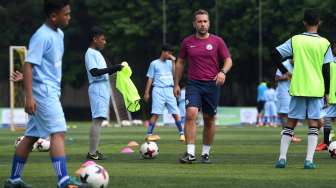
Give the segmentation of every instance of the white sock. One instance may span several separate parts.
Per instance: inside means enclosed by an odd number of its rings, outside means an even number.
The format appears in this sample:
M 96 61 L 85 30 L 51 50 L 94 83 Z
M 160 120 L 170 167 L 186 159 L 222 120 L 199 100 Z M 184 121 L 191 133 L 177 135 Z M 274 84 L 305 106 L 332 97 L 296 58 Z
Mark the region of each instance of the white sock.
M 288 135 L 282 135 L 281 140 L 280 149 L 280 153 L 279 160 L 281 159 L 285 159 L 286 161 L 286 157 L 288 149 L 292 139 L 292 137 Z
M 187 153 L 192 155 L 195 156 L 195 144 L 187 144 Z
M 207 154 L 208 156 L 211 148 L 211 145 L 204 145 L 203 143 L 202 150 L 202 155 Z
M 309 130 L 308 136 L 307 151 L 306 160 L 313 162 L 313 158 L 318 141 L 318 134 L 315 133 L 318 133 L 318 129 L 316 127 L 315 129 L 311 128 Z

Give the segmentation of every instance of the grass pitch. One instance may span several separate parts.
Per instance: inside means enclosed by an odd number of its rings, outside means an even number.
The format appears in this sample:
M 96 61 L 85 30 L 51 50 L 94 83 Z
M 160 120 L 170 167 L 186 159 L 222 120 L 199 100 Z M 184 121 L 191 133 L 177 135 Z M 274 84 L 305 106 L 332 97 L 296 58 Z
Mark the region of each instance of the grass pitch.
M 279 148 L 280 128 L 225 127 L 218 127 L 214 145 L 211 151 L 213 164 L 208 165 L 202 164 L 179 164 L 178 159 L 186 149 L 185 145 L 178 143 L 177 129 L 160 127 L 154 130 L 161 135 L 161 140 L 158 142 L 160 153 L 156 159 L 150 160 L 143 160 L 137 150 L 132 154 L 120 154 L 120 150 L 127 145 L 128 141 L 135 140 L 141 144 L 144 139 L 145 127 L 129 127 L 125 128 L 102 128 L 102 138 L 100 150 L 107 155 L 108 160 L 99 163 L 108 170 L 110 177 L 110 188 L 184 188 L 199 188 L 246 187 L 250 188 L 302 187 L 306 188 L 313 187 L 335 187 L 336 183 L 335 173 L 336 165 L 336 160 L 330 158 L 327 152 L 317 153 L 315 158 L 318 168 L 314 170 L 303 170 L 306 148 L 306 127 L 299 127 L 295 133 L 303 138 L 303 143 L 291 145 L 288 155 L 288 169 L 275 169 L 274 165 L 278 155 Z M 47 153 L 32 152 L 23 172 L 23 179 L 37 188 L 56 188 L 56 178 Z M 71 176 L 85 159 L 88 147 L 89 123 L 70 123 L 78 128 L 69 129 L 66 146 L 68 161 L 68 171 Z M 0 187 L 2 183 L 8 176 L 10 171 L 15 139 L 24 133 L 17 132 L 13 133 L 6 129 L 0 129 Z M 199 158 L 201 147 L 201 132 L 202 128 L 198 128 L 197 158 Z

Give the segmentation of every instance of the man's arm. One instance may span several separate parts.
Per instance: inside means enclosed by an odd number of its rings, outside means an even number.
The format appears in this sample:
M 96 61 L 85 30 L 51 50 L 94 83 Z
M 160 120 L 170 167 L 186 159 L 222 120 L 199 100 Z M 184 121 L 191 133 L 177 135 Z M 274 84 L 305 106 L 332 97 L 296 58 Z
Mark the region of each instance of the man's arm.
M 226 77 L 226 75 L 230 70 L 233 64 L 232 61 L 231 57 L 226 57 L 228 58 L 225 58 L 223 67 L 220 72 L 219 72 L 215 78 L 217 86 L 218 85 L 223 85 L 225 81 Z
M 180 58 L 178 58 L 178 59 L 175 66 L 174 77 L 174 93 L 175 97 L 178 97 L 180 93 L 180 89 L 179 84 L 180 80 L 181 80 L 184 67 L 184 60 Z
M 144 99 L 147 103 L 148 102 L 150 95 L 150 91 L 153 81 L 153 79 L 152 78 L 148 78 L 145 88 Z
M 29 63 L 25 63 L 23 68 L 24 76 L 23 80 L 24 84 L 25 98 L 25 110 L 28 114 L 32 115 L 35 113 L 36 107 L 35 101 L 32 94 L 32 71 L 33 65 Z

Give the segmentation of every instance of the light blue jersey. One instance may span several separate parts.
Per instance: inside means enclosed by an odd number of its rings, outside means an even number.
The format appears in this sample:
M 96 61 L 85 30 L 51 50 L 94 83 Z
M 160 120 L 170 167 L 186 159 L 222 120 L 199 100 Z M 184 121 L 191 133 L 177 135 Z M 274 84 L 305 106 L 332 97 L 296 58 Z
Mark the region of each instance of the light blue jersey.
M 89 97 L 91 110 L 91 114 L 93 119 L 98 117 L 102 118 L 106 118 L 108 117 L 110 97 L 111 96 L 110 91 L 110 87 L 108 74 L 106 74 L 99 76 L 95 77 L 91 75 L 90 70 L 96 68 L 96 69 L 100 69 L 107 68 L 106 62 L 102 54 L 97 50 L 90 48 L 89 47 L 85 55 L 85 66 L 86 66 L 89 83 L 90 84 L 88 90 Z
M 32 77 L 32 87 L 33 97 L 36 103 L 36 110 L 33 116 L 29 116 L 29 121 L 28 121 L 25 136 L 41 137 L 44 138 L 53 133 L 62 132 L 66 132 L 66 124 L 62 107 L 59 99 L 60 95 L 60 86 L 62 74 L 62 58 L 64 50 L 64 45 L 63 41 L 64 35 L 60 29 L 54 30 L 46 25 L 44 24 L 35 32 L 30 41 L 26 62 L 33 64 Z
M 279 53 L 280 53 L 283 58 L 291 58 L 293 55 L 292 44 L 291 39 L 288 39 L 286 42 L 277 47 L 276 48 Z M 333 62 L 333 56 L 331 48 L 329 47 L 326 54 L 325 55 L 324 60 L 324 64 L 327 63 Z M 320 36 L 316 33 L 310 33 L 304 32 L 303 35 L 308 35 L 315 36 L 319 37 Z
M 87 49 L 85 56 L 85 64 L 87 72 L 88 78 L 90 84 L 96 81 L 108 81 L 108 74 L 100 75 L 102 76 L 93 77 L 89 71 L 92 69 L 96 68 L 99 69 L 107 68 L 106 62 L 102 54 L 98 50 L 90 48 Z
M 172 61 L 170 60 L 165 60 L 164 62 L 159 59 L 152 61 L 150 65 L 147 73 L 147 77 L 153 79 L 153 86 L 156 87 L 173 87 L 174 85 L 172 69 Z
M 62 75 L 62 59 L 64 51 L 64 41 L 63 43 L 64 35 L 59 27 L 56 31 L 44 24 L 34 33 L 30 41 L 28 53 L 25 61 L 37 66 L 33 66 L 32 79 L 33 87 L 41 83 L 46 84 L 58 90 L 60 90 L 61 79 Z
M 270 118 L 271 117 L 277 116 L 276 101 L 277 101 L 276 97 L 276 93 L 274 89 L 272 88 L 265 90 L 265 104 L 264 111 L 265 109 L 265 114 L 264 114 L 266 118 Z
M 279 82 L 278 80 L 278 85 L 276 89 L 277 97 L 279 99 L 285 98 L 288 99 L 290 98 L 289 91 L 290 84 L 290 80 L 280 80 Z M 293 69 L 293 65 L 289 62 L 292 60 L 287 60 L 282 63 L 286 68 L 289 72 L 290 73 L 292 73 Z M 277 69 L 276 74 L 276 76 L 283 76 L 283 75 L 279 69 Z

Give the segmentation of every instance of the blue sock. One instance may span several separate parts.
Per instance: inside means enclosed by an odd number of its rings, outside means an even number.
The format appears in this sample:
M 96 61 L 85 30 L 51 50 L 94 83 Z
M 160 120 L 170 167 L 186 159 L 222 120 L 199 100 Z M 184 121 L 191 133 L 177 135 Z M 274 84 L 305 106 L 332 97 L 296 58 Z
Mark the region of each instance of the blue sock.
M 58 185 L 62 188 L 66 187 L 65 186 L 65 185 L 69 179 L 69 176 L 67 175 L 66 160 L 65 156 L 61 156 L 59 157 L 51 157 L 52 164 L 57 175 L 58 179 Z
M 155 127 L 155 123 L 151 122 L 150 122 L 147 130 L 147 134 L 153 134 L 153 131 Z
M 14 155 L 12 163 L 12 169 L 10 178 L 12 181 L 16 181 L 20 179 L 21 178 L 21 174 L 24 166 L 26 162 L 26 159 L 16 155 Z
M 180 135 L 184 134 L 182 126 L 182 122 L 181 121 L 177 121 L 175 122 L 177 129 L 178 127 L 179 134 L 182 134 Z

